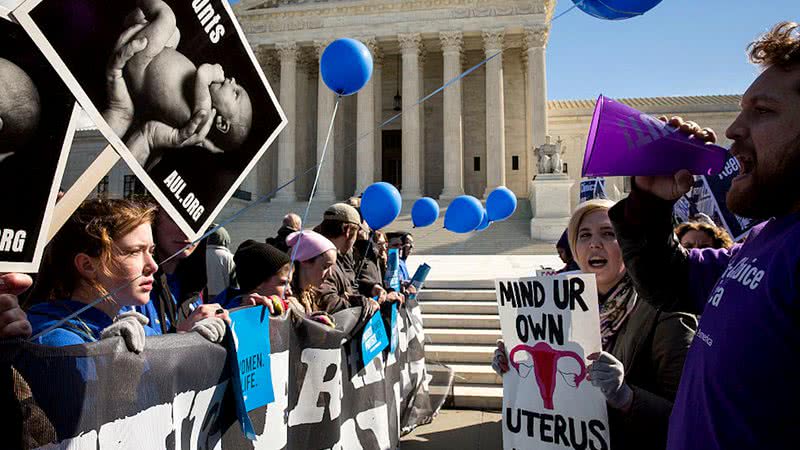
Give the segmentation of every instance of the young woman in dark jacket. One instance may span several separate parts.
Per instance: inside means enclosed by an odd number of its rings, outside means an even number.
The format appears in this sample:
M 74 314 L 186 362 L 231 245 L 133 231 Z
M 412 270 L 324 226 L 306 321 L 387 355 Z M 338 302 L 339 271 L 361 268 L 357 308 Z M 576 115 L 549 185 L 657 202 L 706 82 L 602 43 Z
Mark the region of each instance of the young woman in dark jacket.
M 596 274 L 600 306 L 601 336 L 603 351 L 587 356 L 591 362 L 588 379 L 606 395 L 609 413 L 611 440 L 614 449 L 665 449 L 668 421 L 679 383 L 685 357 L 697 326 L 696 317 L 690 314 L 677 312 L 668 313 L 660 311 L 639 297 L 626 270 L 614 230 L 608 216 L 608 211 L 614 203 L 607 200 L 591 200 L 578 207 L 570 221 L 568 231 L 570 247 L 582 272 Z M 495 370 L 502 373 L 508 371 L 508 362 L 504 346 L 500 340 L 493 363 Z

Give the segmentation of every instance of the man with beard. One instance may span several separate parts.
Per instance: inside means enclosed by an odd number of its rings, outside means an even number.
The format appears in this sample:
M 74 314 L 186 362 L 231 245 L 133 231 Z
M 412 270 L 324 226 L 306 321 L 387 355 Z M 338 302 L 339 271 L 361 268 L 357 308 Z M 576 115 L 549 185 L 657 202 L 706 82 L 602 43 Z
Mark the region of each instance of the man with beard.
M 800 346 L 800 187 L 795 179 L 800 173 L 800 24 L 783 22 L 749 46 L 750 59 L 765 69 L 742 96 L 742 111 L 725 133 L 733 142 L 730 152 L 742 166 L 727 195 L 727 205 L 733 213 L 765 221 L 752 229 L 746 243 L 729 249 L 683 249 L 671 230 L 671 206 L 692 187 L 692 175 L 682 170 L 672 177 L 635 177 L 633 193 L 610 211 L 627 268 L 641 296 L 665 311 L 687 311 L 702 315 L 696 335 L 688 353 L 669 426 L 668 449 L 741 449 L 788 448 L 794 446 L 800 387 L 791 381 L 800 368 L 797 357 Z M 714 132 L 674 117 L 669 123 L 697 139 L 715 142 Z

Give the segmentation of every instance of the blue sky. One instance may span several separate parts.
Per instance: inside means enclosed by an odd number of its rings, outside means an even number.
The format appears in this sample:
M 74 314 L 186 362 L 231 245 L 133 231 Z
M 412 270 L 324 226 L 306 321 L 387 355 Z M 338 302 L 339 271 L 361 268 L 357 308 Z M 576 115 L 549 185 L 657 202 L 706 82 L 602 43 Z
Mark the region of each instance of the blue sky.
M 741 94 L 758 73 L 758 69 L 747 62 L 745 46 L 758 35 L 781 20 L 800 21 L 800 1 L 792 0 L 664 0 L 644 16 L 621 21 L 606 21 L 589 16 L 577 8 L 553 22 L 547 51 L 548 95 L 549 99 L 594 99 L 601 93 L 616 98 L 685 95 Z M 571 0 L 558 0 L 556 15 L 573 5 Z

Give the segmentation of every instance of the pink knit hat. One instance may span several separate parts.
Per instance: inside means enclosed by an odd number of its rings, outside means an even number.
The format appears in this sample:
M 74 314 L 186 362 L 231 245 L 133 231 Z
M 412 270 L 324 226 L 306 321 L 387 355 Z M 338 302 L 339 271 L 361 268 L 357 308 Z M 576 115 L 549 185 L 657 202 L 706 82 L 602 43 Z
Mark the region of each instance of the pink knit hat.
M 320 234 L 310 230 L 304 230 L 290 234 L 286 239 L 286 244 L 292 248 L 290 255 L 294 254 L 297 261 L 303 262 L 311 259 L 329 250 L 336 249 L 335 245 L 328 239 Z M 294 247 L 298 244 L 299 240 L 299 246 L 296 250 L 296 255 Z M 302 233 L 302 240 L 300 238 Z

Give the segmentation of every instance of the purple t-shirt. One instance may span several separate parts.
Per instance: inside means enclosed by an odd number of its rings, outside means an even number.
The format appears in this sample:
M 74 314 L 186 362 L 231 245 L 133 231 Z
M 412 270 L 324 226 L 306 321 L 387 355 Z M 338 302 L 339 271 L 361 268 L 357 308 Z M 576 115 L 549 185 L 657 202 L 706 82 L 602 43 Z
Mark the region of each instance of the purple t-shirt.
M 752 230 L 746 243 L 731 250 L 693 250 L 690 254 L 689 294 L 703 312 L 695 337 L 687 356 L 669 427 L 668 449 L 766 449 L 797 448 L 797 433 L 800 426 L 800 363 L 800 291 L 800 213 L 762 223 Z

